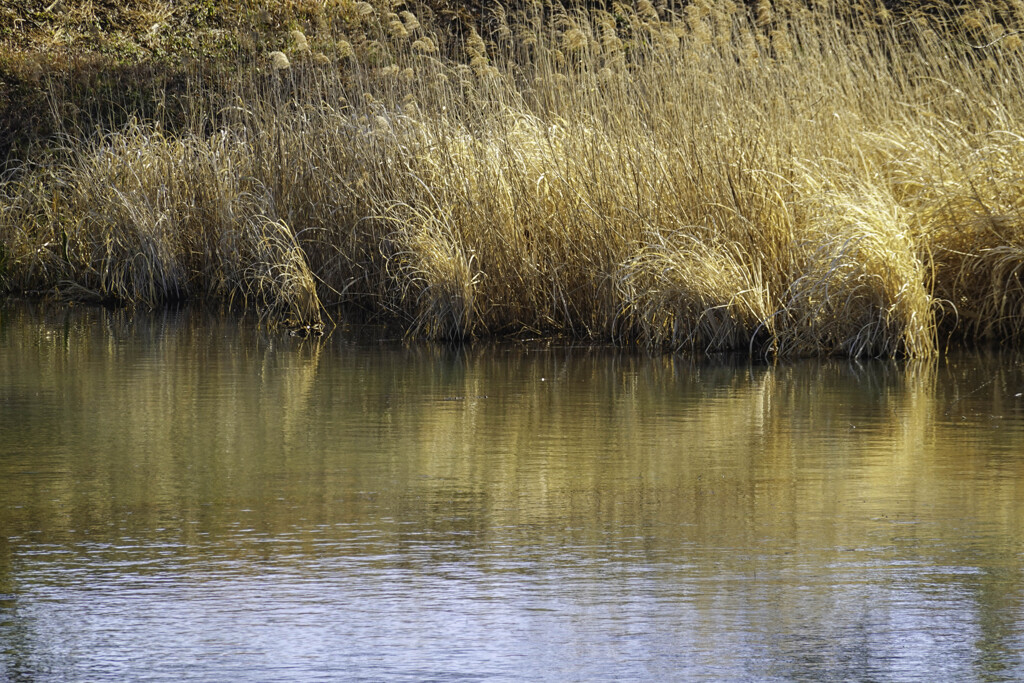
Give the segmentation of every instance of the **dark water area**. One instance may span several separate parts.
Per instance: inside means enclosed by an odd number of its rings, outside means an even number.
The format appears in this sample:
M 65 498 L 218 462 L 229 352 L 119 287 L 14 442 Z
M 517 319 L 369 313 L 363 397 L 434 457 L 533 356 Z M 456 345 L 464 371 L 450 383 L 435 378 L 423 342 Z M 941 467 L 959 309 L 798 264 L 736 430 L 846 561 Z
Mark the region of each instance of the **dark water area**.
M 9 304 L 0 309 L 0 681 L 637 680 L 1023 680 L 1024 672 L 1024 360 L 1018 353 L 971 353 L 924 363 L 819 360 L 770 365 L 654 357 L 612 349 L 506 343 L 455 349 L 382 340 L 372 331 L 308 341 L 254 329 L 251 323 L 187 311 L 150 314 Z

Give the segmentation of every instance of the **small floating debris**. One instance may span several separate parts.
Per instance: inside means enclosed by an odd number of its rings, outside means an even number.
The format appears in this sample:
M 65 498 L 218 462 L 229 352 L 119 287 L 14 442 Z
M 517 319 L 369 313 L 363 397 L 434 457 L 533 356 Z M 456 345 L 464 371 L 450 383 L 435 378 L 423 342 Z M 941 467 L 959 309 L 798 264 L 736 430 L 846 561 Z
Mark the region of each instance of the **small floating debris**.
M 314 337 L 321 337 L 324 333 L 324 325 L 320 323 L 292 327 L 289 331 L 289 335 L 295 337 L 303 338 Z

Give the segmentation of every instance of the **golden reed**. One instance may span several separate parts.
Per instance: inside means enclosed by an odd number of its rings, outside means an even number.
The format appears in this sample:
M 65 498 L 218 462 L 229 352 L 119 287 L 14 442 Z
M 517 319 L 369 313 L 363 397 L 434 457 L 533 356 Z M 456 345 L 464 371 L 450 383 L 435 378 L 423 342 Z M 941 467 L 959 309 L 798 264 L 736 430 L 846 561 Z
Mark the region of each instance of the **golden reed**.
M 156 121 L 138 121 L 118 130 L 72 136 L 65 163 L 17 173 L 0 185 L 0 277 L 8 291 L 45 291 L 152 306 L 179 299 L 215 299 L 258 311 L 267 321 L 303 325 L 346 316 L 396 323 L 415 336 L 452 340 L 498 334 L 555 334 L 694 353 L 740 350 L 755 355 L 931 356 L 949 342 L 1019 341 L 1024 337 L 1024 89 L 1024 2 L 995 0 L 962 10 L 933 3 L 924 11 L 890 12 L 879 2 L 692 2 L 670 11 L 643 0 L 582 12 L 540 0 L 497 11 L 459 41 L 407 7 L 380 2 L 327 2 L 324 22 L 283 35 L 259 63 L 239 65 L 228 86 L 195 80 L 193 124 L 171 131 Z

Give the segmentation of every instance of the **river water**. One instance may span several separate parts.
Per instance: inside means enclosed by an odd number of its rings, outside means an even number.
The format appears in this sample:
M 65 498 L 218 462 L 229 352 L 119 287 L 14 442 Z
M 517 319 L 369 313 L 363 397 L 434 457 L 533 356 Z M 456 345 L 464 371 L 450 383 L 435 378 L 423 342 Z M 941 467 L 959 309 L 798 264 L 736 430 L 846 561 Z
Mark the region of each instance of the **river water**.
M 1024 360 L 1011 353 L 975 353 L 927 363 L 804 361 L 768 366 L 724 359 L 703 362 L 554 343 L 500 343 L 460 349 L 404 344 L 375 330 L 339 331 L 320 342 L 261 331 L 248 322 L 187 311 L 153 314 L 10 304 L 0 310 L 0 681 L 630 680 L 1024 680 Z

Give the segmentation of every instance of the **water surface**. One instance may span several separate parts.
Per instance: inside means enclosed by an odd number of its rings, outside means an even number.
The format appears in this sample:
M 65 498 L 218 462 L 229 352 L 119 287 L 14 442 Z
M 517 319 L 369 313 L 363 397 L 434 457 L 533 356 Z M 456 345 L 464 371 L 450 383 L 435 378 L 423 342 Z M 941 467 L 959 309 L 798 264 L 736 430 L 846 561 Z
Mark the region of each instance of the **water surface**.
M 720 360 L 704 363 L 601 349 L 507 343 L 452 350 L 340 332 L 319 343 L 256 330 L 249 323 L 188 312 L 152 314 L 10 305 L 0 310 L 0 681 L 546 680 L 1024 680 L 1024 398 L 1024 365 L 1018 355 L 978 353 L 925 364 L 831 360 L 764 366 Z

